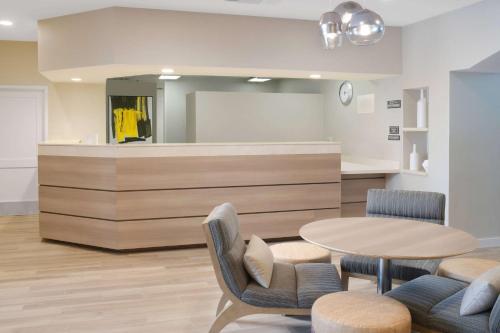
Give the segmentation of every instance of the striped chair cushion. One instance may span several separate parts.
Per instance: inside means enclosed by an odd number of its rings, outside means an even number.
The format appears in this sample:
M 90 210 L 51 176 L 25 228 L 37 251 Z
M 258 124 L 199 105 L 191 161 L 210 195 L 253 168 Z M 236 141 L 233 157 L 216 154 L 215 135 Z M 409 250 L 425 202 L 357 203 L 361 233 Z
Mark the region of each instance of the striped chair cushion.
M 410 311 L 413 321 L 424 326 L 428 326 L 428 314 L 433 307 L 445 299 L 464 289 L 467 285 L 466 283 L 446 278 L 430 275 L 426 275 L 406 283 L 395 289 L 386 293 L 385 295 L 394 298 L 407 306 Z
M 215 250 L 224 280 L 229 289 L 239 298 L 247 286 L 249 280 L 249 276 L 244 267 L 243 260 L 244 254 L 246 250 L 246 245 L 239 233 L 239 223 L 236 211 L 231 204 L 225 203 L 215 208 L 208 217 L 208 226 L 215 246 Z
M 460 316 L 460 308 L 463 297 L 465 293 L 466 289 L 460 291 L 442 301 L 431 309 L 427 326 L 444 333 L 490 333 L 489 324 L 490 312 L 484 312 L 474 315 Z M 490 331 L 494 333 L 499 331 Z
M 500 332 L 500 294 L 491 312 L 489 323 L 490 328 L 490 332 L 493 333 Z
M 307 263 L 303 264 L 298 264 L 295 266 L 297 282 L 297 286 L 298 308 L 311 308 L 313 304 L 318 298 L 327 294 L 342 291 L 341 281 L 339 275 L 335 266 L 330 264 L 318 263 Z
M 270 287 L 268 288 L 264 288 L 254 281 L 250 282 L 242 294 L 241 299 L 245 303 L 261 307 L 297 308 L 297 285 L 295 268 L 292 264 L 282 263 L 274 263 L 273 272 Z
M 439 193 L 414 191 L 374 189 L 369 189 L 367 197 L 367 207 L 366 212 L 367 216 L 393 218 L 402 218 L 440 224 L 444 224 L 445 208 L 445 195 Z M 405 281 L 409 281 L 425 274 L 434 274 L 437 270 L 441 260 L 394 260 L 392 263 L 392 272 L 393 278 Z M 347 272 L 368 275 L 377 275 L 378 261 L 371 258 L 353 255 L 342 257 L 341 262 L 342 270 Z
M 416 219 L 440 224 L 444 224 L 445 212 L 445 203 L 446 205 L 445 194 L 430 192 L 395 190 L 369 189 L 367 197 L 367 206 L 366 210 L 367 216 L 373 216 L 394 217 Z
M 423 275 L 431 274 L 435 274 L 439 266 L 440 260 L 393 260 L 391 266 L 392 278 L 407 281 L 415 279 Z M 366 275 L 377 275 L 378 265 L 378 260 L 374 258 L 352 255 L 348 255 L 341 258 L 341 267 L 343 271 Z

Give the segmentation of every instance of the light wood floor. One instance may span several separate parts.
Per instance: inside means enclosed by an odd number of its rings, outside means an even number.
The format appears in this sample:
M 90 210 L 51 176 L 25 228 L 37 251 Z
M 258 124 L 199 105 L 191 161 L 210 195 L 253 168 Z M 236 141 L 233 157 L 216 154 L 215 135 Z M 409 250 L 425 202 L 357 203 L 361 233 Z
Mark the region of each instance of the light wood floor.
M 136 253 L 117 253 L 53 242 L 43 242 L 38 238 L 37 216 L 0 217 L 0 332 L 64 333 L 69 332 L 148 332 L 177 333 L 206 332 L 214 317 L 217 301 L 220 295 L 206 249 L 188 249 L 169 251 L 155 251 Z M 227 327 L 224 332 L 241 333 L 310 332 L 310 321 L 280 316 L 252 316 L 241 320 Z M 472 255 L 487 258 L 500 258 L 500 248 L 477 251 Z M 358 280 L 351 283 L 354 289 L 369 289 L 375 291 L 374 285 L 370 281 Z

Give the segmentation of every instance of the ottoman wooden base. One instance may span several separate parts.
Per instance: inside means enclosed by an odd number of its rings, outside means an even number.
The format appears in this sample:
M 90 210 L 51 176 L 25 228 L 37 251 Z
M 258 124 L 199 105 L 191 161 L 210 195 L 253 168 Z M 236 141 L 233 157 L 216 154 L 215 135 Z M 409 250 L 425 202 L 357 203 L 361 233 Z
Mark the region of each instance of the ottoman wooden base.
M 457 258 L 453 259 L 444 260 L 440 265 L 438 271 L 438 275 L 461 281 L 470 283 L 476 278 L 485 272 L 495 267 L 500 265 L 500 262 L 492 260 L 483 259 L 475 258 Z
M 276 244 L 269 246 L 276 262 L 295 264 L 308 263 L 331 263 L 331 252 L 316 245 L 304 242 L 287 242 L 285 243 Z
M 391 298 L 374 294 L 362 292 L 340 292 L 321 297 L 314 304 L 312 308 L 312 325 L 315 333 L 411 333 L 411 318 L 410 313 L 406 306 Z

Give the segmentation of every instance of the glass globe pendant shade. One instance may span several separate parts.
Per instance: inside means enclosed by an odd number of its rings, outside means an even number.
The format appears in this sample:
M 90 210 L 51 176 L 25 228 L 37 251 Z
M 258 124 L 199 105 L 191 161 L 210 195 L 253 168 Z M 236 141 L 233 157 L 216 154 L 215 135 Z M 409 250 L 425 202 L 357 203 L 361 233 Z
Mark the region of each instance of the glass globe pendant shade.
M 342 19 L 343 27 L 342 27 L 344 32 L 346 31 L 348 23 L 351 21 L 353 15 L 363 9 L 361 5 L 356 2 L 352 1 L 347 1 L 338 5 L 334 10 L 334 12 L 338 13 Z
M 342 30 L 342 23 L 341 18 L 339 14 L 335 12 L 325 12 L 321 17 L 319 22 L 322 38 L 324 47 L 327 49 L 333 49 L 341 46 L 344 38 Z
M 367 9 L 364 9 L 354 14 L 347 26 L 347 30 L 346 34 L 351 43 L 362 46 L 374 44 L 378 42 L 383 38 L 385 31 L 385 27 L 384 22 L 380 15 Z

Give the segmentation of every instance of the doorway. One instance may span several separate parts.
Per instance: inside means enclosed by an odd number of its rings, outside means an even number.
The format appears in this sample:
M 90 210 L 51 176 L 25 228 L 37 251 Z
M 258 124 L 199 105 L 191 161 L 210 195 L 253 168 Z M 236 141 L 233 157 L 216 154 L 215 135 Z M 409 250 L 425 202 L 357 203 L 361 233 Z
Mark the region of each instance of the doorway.
M 47 87 L 18 86 L 0 86 L 0 186 L 0 215 L 21 215 L 34 214 L 38 212 L 37 144 L 46 140 L 47 135 Z

